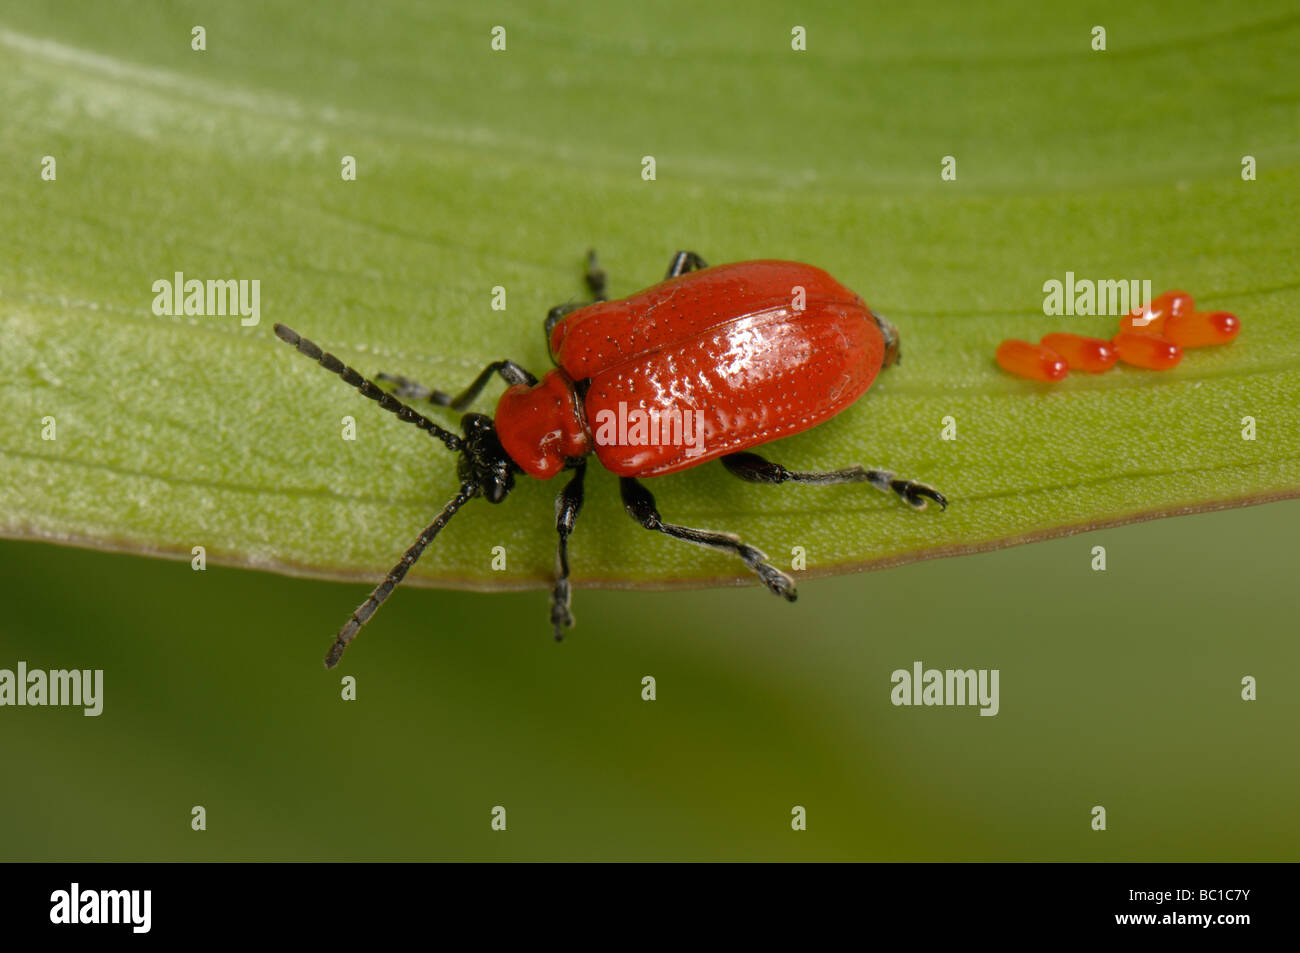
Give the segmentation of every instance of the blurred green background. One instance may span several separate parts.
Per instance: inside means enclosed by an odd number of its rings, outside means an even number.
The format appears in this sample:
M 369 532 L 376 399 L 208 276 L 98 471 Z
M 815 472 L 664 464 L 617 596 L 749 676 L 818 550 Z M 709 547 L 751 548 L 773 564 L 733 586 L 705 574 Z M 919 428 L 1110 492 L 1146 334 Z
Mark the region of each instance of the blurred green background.
M 333 674 L 318 665 L 331 636 L 369 588 L 11 541 L 0 542 L 0 666 L 105 668 L 105 714 L 87 719 L 76 709 L 0 709 L 0 859 L 1295 859 L 1299 847 L 1294 559 L 1300 503 L 1288 502 L 1118 528 L 1004 551 L 802 584 L 791 607 L 754 588 L 692 592 L 576 591 L 577 629 L 560 647 L 548 639 L 545 594 L 399 591 Z M 985 314 L 1033 314 L 1037 280 L 1081 261 L 1119 275 L 1134 261 L 1278 313 L 1295 303 L 1293 188 L 1248 194 L 1267 221 L 1257 229 L 1224 227 L 1242 150 L 1257 151 L 1275 185 L 1296 182 L 1296 93 L 1294 4 L 1010 5 L 945 4 L 923 11 L 833 3 L 636 6 L 506 4 L 487 12 L 421 4 L 0 3 L 0 52 L 26 58 L 8 79 L 22 130 L 83 116 L 86 128 L 53 145 L 73 164 L 134 169 L 151 188 L 125 189 L 107 174 L 38 195 L 62 231 L 24 225 L 35 144 L 4 139 L 2 297 L 54 322 L 84 320 L 85 298 L 138 309 L 146 243 L 160 261 L 184 247 L 214 273 L 267 267 L 283 277 L 280 313 L 338 304 L 311 319 L 337 337 L 354 323 L 399 327 L 410 342 L 430 323 L 432 297 L 455 314 L 481 306 L 478 281 L 435 283 L 424 269 L 487 268 L 548 305 L 591 241 L 646 273 L 611 275 L 623 291 L 660 273 L 667 249 L 691 245 L 715 260 L 783 254 L 868 273 L 872 300 L 906 326 L 962 308 Z M 891 706 L 890 673 L 917 660 L 938 668 L 999 668 L 1002 712 Z M 325 206 L 319 168 L 345 150 L 350 115 L 383 188 Z M 68 63 L 32 37 L 90 53 L 90 77 L 127 66 L 129 97 L 112 85 L 43 100 Z M 1149 97 L 1115 96 L 1099 63 L 1071 60 L 1093 23 L 1109 24 L 1117 64 Z M 791 22 L 805 23 L 819 55 L 776 74 L 756 73 L 756 46 L 786 43 Z M 809 101 L 849 144 L 834 155 L 809 155 L 798 123 Z M 539 493 L 458 523 L 459 539 L 549 507 Z M 937 162 L 922 166 L 916 151 L 961 154 L 961 201 L 936 196 Z M 419 510 L 452 479 L 435 464 L 412 473 L 403 506 Z M 661 181 L 635 200 L 637 156 L 645 138 L 657 139 Z M 620 536 L 574 537 L 574 564 L 641 532 L 625 521 Z M 489 27 L 510 27 L 510 58 L 480 73 Z M 480 324 L 443 325 L 456 355 L 482 345 Z M 270 406 L 257 422 L 268 458 L 290 406 Z M 186 42 L 192 22 L 223 38 L 197 63 Z M 612 479 L 589 480 L 589 510 L 616 509 Z M 678 62 L 709 60 L 707 87 L 678 83 Z M 1161 238 L 1173 229 L 1198 229 L 1195 259 Z M 740 503 L 727 526 L 769 546 Z M 20 377 L 0 387 L 11 412 L 35 383 Z M 439 384 L 469 363 L 441 354 L 431 361 Z M 969 345 L 933 322 L 929 334 L 952 354 Z M 387 553 L 387 537 L 353 525 L 360 546 Z M 357 675 L 358 701 L 340 700 L 342 674 Z M 1260 679 L 1258 702 L 1240 700 L 1242 676 Z M 608 214 L 609 200 L 640 202 L 634 217 Z M 791 806 L 808 808 L 808 831 L 790 831 Z M 518 337 L 534 358 L 542 338 L 530 323 Z M 490 831 L 492 806 L 507 807 L 509 831 Z M 1092 832 L 1089 811 L 1105 805 L 1110 830 Z M 190 831 L 191 806 L 207 808 L 208 830 Z M 1090 570 L 1094 545 L 1108 547 L 1108 571 Z M 315 111 L 334 117 L 302 148 Z M 789 217 L 789 193 L 807 196 L 807 215 Z M 220 111 L 225 149 L 205 149 Z M 658 700 L 641 701 L 642 676 L 657 678 Z M 141 336 L 163 356 L 179 337 Z M 591 198 L 572 202 L 576 179 L 594 183 Z M 244 353 L 214 334 L 214 356 Z M 194 512 L 201 533 L 223 514 Z M 1111 238 L 1136 207 L 1130 236 Z M 194 388 L 225 387 L 215 371 Z
M 1134 525 L 1010 550 L 802 584 L 800 602 L 789 606 L 754 588 L 683 593 L 577 591 L 578 629 L 560 646 L 548 638 L 545 594 L 401 590 L 349 652 L 342 669 L 327 674 L 318 662 L 334 630 L 367 589 L 246 572 L 12 542 L 0 543 L 0 567 L 7 588 L 3 665 L 104 667 L 106 704 L 98 719 L 68 708 L 0 710 L 0 757 L 8 768 L 0 794 L 5 859 L 482 858 L 1294 860 L 1300 847 L 1297 672 L 1294 574 L 1300 502 Z M 928 666 L 1000 669 L 1001 712 L 990 719 L 969 708 L 894 708 L 890 673 L 919 659 Z M 340 674 L 357 675 L 358 700 L 340 701 Z M 208 831 L 190 832 L 190 807 L 207 807 Z M 1259 679 L 1259 700 L 1240 701 L 1241 676 Z M 792 805 L 808 808 L 808 831 L 789 829 Z M 1092 546 L 1108 547 L 1108 571 L 1090 570 Z M 1089 811 L 1105 805 L 1110 830 L 1092 832 Z M 506 806 L 508 831 L 490 831 L 490 809 Z M 658 700 L 641 701 L 642 676 L 656 677 Z

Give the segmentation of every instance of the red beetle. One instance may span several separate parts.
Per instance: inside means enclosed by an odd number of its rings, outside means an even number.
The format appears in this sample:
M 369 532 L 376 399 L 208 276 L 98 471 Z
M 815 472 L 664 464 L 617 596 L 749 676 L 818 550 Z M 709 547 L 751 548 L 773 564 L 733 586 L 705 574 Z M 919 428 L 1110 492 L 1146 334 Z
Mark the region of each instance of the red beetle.
M 572 623 L 567 543 L 582 505 L 586 458 L 593 453 L 604 467 L 618 475 L 625 509 L 644 528 L 737 555 L 771 591 L 793 602 L 796 596 L 794 580 L 767 562 L 767 556 L 734 535 L 665 523 L 640 478 L 668 474 L 718 458 L 732 474 L 750 482 L 828 484 L 867 482 L 922 510 L 929 499 L 946 508 L 946 497 L 928 485 L 857 465 L 830 472 L 795 472 L 747 451 L 752 447 L 806 430 L 846 409 L 869 388 L 881 368 L 899 361 L 898 332 L 855 294 L 820 269 L 806 264 L 764 260 L 709 267 L 693 251 L 675 254 L 664 281 L 623 300 L 607 301 L 604 276 L 592 251 L 587 258 L 587 280 L 595 301 L 552 308 L 544 324 L 555 367 L 540 380 L 508 359 L 491 363 L 456 397 L 389 374 L 377 377 L 392 384 L 391 394 L 289 328 L 275 324 L 276 335 L 406 422 L 413 423 L 459 454 L 460 490 L 341 629 L 326 657 L 327 668 L 336 665 L 347 646 L 454 514 L 475 495 L 497 504 L 512 490 L 516 473 L 547 480 L 565 469 L 573 473 L 557 499 L 558 546 L 550 615 L 557 640 Z M 464 411 L 496 374 L 509 385 L 499 400 L 495 419 L 474 412 L 462 416 L 460 436 L 445 430 L 396 398 L 404 397 Z

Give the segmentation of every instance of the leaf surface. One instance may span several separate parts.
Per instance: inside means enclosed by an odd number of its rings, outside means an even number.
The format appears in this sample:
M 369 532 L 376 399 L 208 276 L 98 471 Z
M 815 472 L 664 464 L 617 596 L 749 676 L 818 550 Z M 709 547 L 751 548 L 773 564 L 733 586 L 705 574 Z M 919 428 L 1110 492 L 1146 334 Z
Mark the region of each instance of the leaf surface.
M 371 7 L 226 3 L 209 17 L 207 52 L 189 49 L 194 10 L 138 3 L 128 24 L 106 4 L 51 3 L 0 12 L 5 169 L 0 196 L 0 533 L 185 558 L 200 544 L 214 562 L 366 581 L 382 575 L 457 488 L 453 457 L 277 342 L 270 324 L 283 321 L 369 375 L 394 372 L 446 390 L 462 388 L 486 362 L 508 356 L 539 373 L 548 366 L 540 323 L 550 305 L 582 298 L 581 254 L 596 245 L 616 295 L 654 283 L 679 247 L 717 262 L 769 256 L 822 265 L 899 326 L 904 356 L 856 406 L 828 423 L 763 451 L 797 470 L 876 464 L 941 487 L 952 506 L 919 514 L 866 487 L 765 487 L 739 483 L 715 464 L 651 483 L 667 521 L 738 532 L 783 565 L 803 546 L 810 572 L 834 572 L 972 551 L 1139 519 L 1300 496 L 1300 284 L 1294 271 L 1300 196 L 1300 75 L 1293 67 L 1300 20 L 1285 4 L 1185 5 L 1172 36 L 1166 14 L 1114 4 L 1085 15 L 947 4 L 922 34 L 901 10 L 809 9 L 807 52 L 793 52 L 784 4 L 579 11 L 509 3 L 492 15 L 508 29 L 508 50 L 492 53 L 486 19 L 414 2 Z M 1006 376 L 991 359 L 999 340 L 1063 330 L 1110 336 L 1115 317 L 1044 317 L 1043 282 L 1070 272 L 1088 279 L 1136 278 L 1191 291 L 1201 306 L 1238 313 L 1245 330 L 1231 347 L 1191 351 L 1171 373 L 1126 368 L 1046 386 Z M 409 576 L 422 584 L 509 589 L 545 583 L 554 564 L 554 497 L 561 485 L 524 480 L 503 506 L 468 505 Z M 622 513 L 614 478 L 595 470 L 572 549 L 577 584 L 672 586 L 748 580 L 732 559 L 643 532 Z M 153 282 L 173 276 L 260 280 L 260 324 L 244 328 L 236 317 L 155 315 Z M 1108 50 L 1090 50 L 1092 23 L 1107 24 Z M 356 157 L 357 181 L 340 178 L 342 156 Z M 57 158 L 57 180 L 41 181 L 44 155 Z M 956 158 L 957 180 L 940 180 L 942 157 Z M 505 311 L 490 308 L 494 287 L 508 289 Z M 356 419 L 357 440 L 340 439 L 345 415 Z M 506 570 L 491 569 L 494 546 L 505 547 Z M 643 156 L 656 158 L 656 179 L 642 179 Z M 1258 163 L 1254 182 L 1241 177 L 1245 155 Z M 44 417 L 55 417 L 57 439 L 42 440 Z

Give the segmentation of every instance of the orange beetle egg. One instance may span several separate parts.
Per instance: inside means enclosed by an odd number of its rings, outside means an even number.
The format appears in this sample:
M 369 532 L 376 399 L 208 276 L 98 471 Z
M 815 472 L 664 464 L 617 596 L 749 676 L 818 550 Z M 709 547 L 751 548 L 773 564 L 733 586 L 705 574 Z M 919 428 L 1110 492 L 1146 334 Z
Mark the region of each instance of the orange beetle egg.
M 1172 290 L 1165 292 L 1156 299 L 1160 306 L 1168 308 L 1166 317 L 1174 317 L 1194 313 L 1194 304 L 1192 296 L 1187 292 L 1180 290 Z
M 1193 300 L 1191 295 L 1182 290 L 1171 290 L 1163 293 L 1155 298 L 1145 307 L 1135 308 L 1121 319 L 1119 329 L 1121 333 L 1139 333 L 1160 336 L 1163 332 L 1164 323 L 1172 316 L 1188 315 L 1193 312 Z M 1146 321 L 1149 315 L 1151 320 Z
M 996 361 L 1004 370 L 1016 375 L 1042 381 L 1056 381 L 1065 377 L 1069 369 L 1067 362 L 1052 350 L 1019 339 L 1007 339 L 1000 344 L 996 353 Z
M 1162 331 L 1166 317 L 1164 313 L 1156 307 L 1155 300 L 1144 307 L 1135 308 L 1119 320 L 1119 333 L 1133 333 L 1159 336 Z
M 1118 334 L 1112 341 L 1120 359 L 1126 363 L 1153 370 L 1167 370 L 1176 366 L 1182 360 L 1182 350 L 1180 346 L 1164 339 L 1147 334 L 1126 332 Z
M 1070 369 L 1082 370 L 1092 373 L 1097 373 L 1110 369 L 1118 361 L 1118 355 L 1110 342 L 1106 340 L 1062 332 L 1045 335 L 1041 340 L 1041 345 L 1064 358 Z
M 1171 315 L 1165 323 L 1163 334 L 1164 338 L 1182 347 L 1200 347 L 1226 344 L 1234 340 L 1240 330 L 1240 322 L 1236 316 L 1227 312 L 1196 312 L 1180 315 Z

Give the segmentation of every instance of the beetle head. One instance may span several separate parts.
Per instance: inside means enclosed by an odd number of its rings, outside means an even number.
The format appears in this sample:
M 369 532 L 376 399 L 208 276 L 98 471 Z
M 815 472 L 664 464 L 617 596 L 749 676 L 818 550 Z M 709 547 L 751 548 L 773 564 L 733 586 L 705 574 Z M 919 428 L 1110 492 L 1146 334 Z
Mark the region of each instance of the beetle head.
M 883 366 L 887 367 L 901 362 L 901 356 L 898 331 L 888 320 L 874 311 L 869 311 L 879 327 L 884 339 L 885 348 Z
M 492 419 L 484 415 L 471 413 L 464 416 L 461 423 L 464 435 L 458 465 L 458 473 L 463 484 L 478 489 L 487 501 L 493 503 L 500 503 L 514 487 L 514 473 L 518 468 L 502 448 Z

